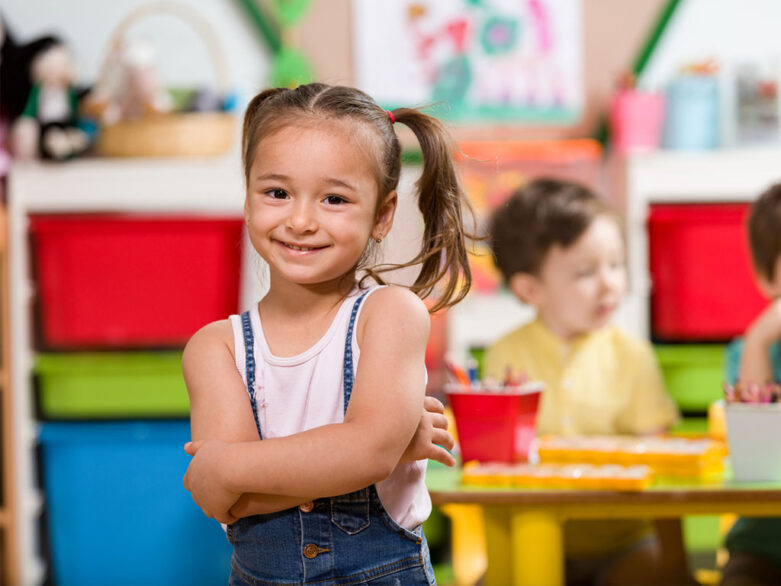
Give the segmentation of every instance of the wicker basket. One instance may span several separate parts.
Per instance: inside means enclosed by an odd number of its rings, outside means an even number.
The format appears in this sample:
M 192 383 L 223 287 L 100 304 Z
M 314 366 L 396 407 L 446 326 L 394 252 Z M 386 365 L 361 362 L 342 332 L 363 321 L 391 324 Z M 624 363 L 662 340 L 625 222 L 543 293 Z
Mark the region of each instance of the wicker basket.
M 137 120 L 119 122 L 114 124 L 101 126 L 95 146 L 95 153 L 101 156 L 129 157 L 215 156 L 226 152 L 232 144 L 236 124 L 234 115 L 226 112 L 189 112 L 149 115 Z M 127 29 L 138 21 L 153 15 L 163 13 L 174 15 L 190 25 L 204 41 L 209 51 L 218 79 L 218 89 L 224 95 L 229 89 L 227 62 L 215 34 L 206 21 L 195 12 L 183 5 L 165 2 L 146 5 L 131 13 L 121 22 L 112 36 L 106 58 L 101 69 L 100 77 L 107 75 L 110 64 L 110 55 L 121 46 Z

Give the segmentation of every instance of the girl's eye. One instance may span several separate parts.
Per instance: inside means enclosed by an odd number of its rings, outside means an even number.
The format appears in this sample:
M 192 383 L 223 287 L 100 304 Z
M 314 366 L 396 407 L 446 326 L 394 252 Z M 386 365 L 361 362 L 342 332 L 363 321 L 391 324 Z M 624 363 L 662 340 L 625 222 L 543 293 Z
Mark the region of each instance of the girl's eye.
M 271 189 L 264 192 L 274 199 L 285 199 L 289 196 L 284 190 L 275 188 L 276 189 Z
M 326 197 L 324 201 L 330 205 L 338 205 L 346 202 L 346 200 L 340 196 L 336 195 L 330 195 Z

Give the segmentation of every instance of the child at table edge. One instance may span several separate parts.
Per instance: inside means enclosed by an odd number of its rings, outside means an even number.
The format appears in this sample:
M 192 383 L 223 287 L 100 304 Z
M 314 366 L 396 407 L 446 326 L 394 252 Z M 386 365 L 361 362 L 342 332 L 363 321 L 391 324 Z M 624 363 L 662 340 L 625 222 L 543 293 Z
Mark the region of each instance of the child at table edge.
M 623 239 L 616 216 L 602 199 L 582 185 L 550 179 L 537 179 L 518 190 L 493 215 L 490 232 L 494 259 L 513 295 L 538 310 L 535 320 L 509 333 L 487 348 L 485 356 L 485 375 L 501 380 L 509 369 L 545 383 L 537 420 L 538 434 L 580 435 L 651 434 L 665 431 L 677 421 L 679 414 L 664 388 L 661 373 L 649 343 L 627 334 L 609 322 L 627 289 Z M 643 520 L 591 520 L 567 522 L 564 529 L 567 583 L 637 584 L 642 583 L 689 583 L 679 520 L 657 521 L 655 533 L 653 523 Z M 657 571 L 661 559 L 665 570 Z
M 757 283 L 762 291 L 771 301 L 765 309 L 750 325 L 742 338 L 734 340 L 726 349 L 726 380 L 733 384 L 739 381 L 743 384 L 781 381 L 781 265 L 781 184 L 775 184 L 761 194 L 752 206 L 747 225 L 750 250 Z M 726 545 L 731 557 L 722 572 L 722 586 L 746 586 L 764 584 L 781 584 L 781 518 L 739 518 L 726 536 Z

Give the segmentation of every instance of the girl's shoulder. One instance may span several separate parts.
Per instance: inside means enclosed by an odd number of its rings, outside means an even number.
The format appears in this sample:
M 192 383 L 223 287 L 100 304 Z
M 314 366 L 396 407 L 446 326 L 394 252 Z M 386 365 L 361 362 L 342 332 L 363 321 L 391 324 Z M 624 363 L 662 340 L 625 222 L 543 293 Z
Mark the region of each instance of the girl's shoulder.
M 407 288 L 394 285 L 379 287 L 366 298 L 358 320 L 358 331 L 359 339 L 362 335 L 362 330 L 367 326 L 382 328 L 390 325 L 406 328 L 423 328 L 427 336 L 430 324 L 428 311 L 424 302 Z
M 234 353 L 233 330 L 229 318 L 212 322 L 198 330 L 188 341 L 183 351 L 182 362 L 183 369 L 187 369 L 189 365 L 202 363 L 207 360 L 212 360 L 227 353 L 232 361 Z

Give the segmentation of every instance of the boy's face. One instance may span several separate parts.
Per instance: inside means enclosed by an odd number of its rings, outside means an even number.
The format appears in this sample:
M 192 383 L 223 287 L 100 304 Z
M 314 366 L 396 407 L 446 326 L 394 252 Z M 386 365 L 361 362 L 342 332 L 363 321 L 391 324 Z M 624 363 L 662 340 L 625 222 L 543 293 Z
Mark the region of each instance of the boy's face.
M 553 332 L 566 339 L 590 332 L 606 324 L 622 300 L 626 287 L 626 277 L 623 240 L 619 229 L 614 219 L 606 215 L 599 215 L 582 235 L 568 249 L 555 245 L 548 253 L 537 277 L 532 277 L 528 299 L 538 310 L 540 317 Z

